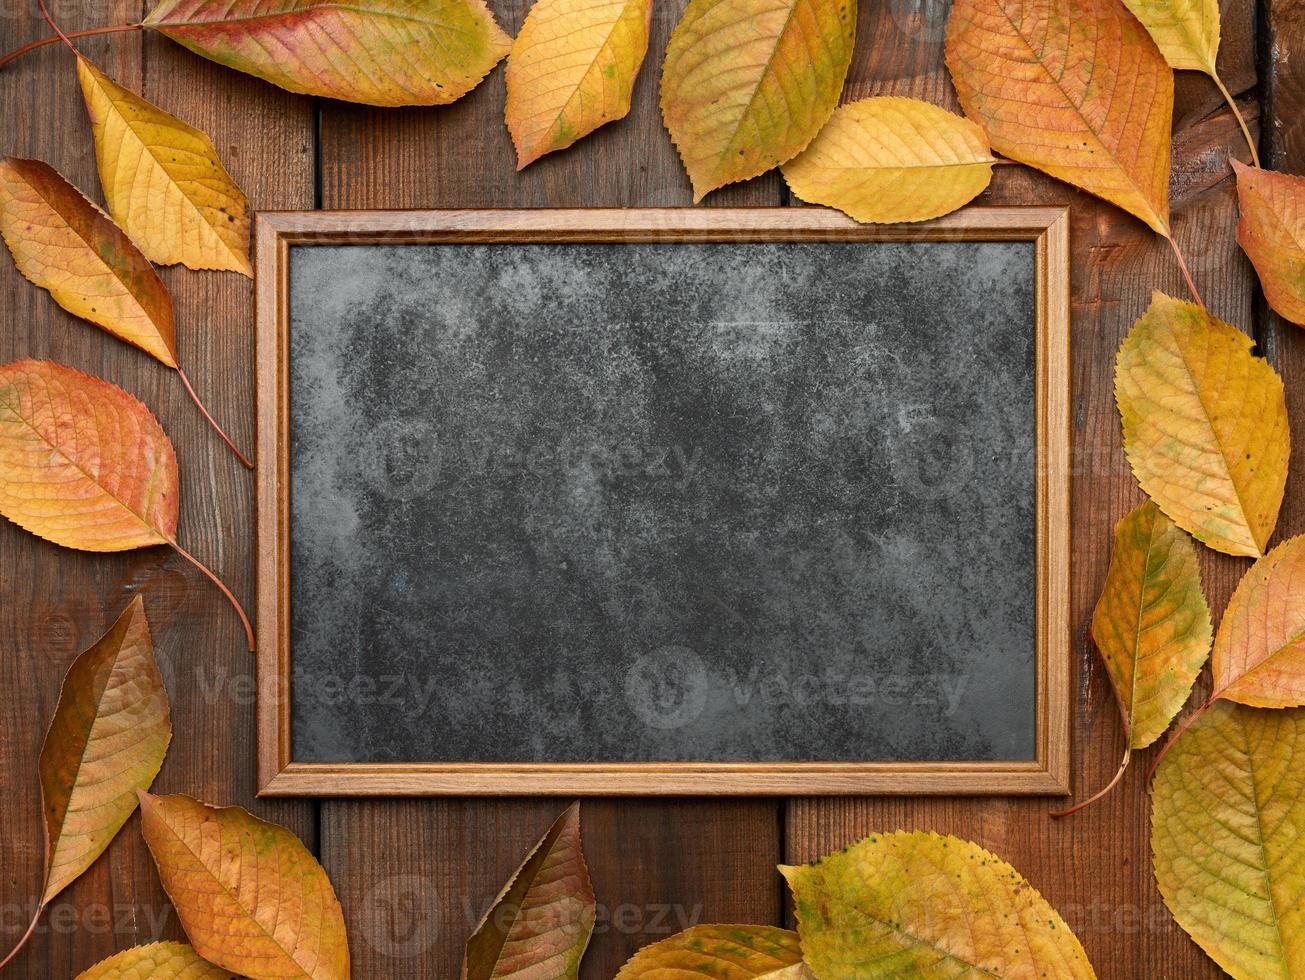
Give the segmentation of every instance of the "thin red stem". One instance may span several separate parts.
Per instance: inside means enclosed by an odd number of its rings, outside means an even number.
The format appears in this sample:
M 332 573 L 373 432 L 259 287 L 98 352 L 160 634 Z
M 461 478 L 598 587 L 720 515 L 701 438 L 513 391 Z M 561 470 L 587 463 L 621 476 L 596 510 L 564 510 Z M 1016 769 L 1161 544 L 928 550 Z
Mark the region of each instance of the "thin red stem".
M 1166 236 L 1171 246 L 1184 279 L 1191 293 L 1199 305 L 1204 308 L 1205 304 L 1195 284 L 1182 254 L 1174 238 L 1171 234 Z
M 28 43 L 0 57 L 0 68 L 27 53 L 49 45 L 61 43 L 67 39 L 78 38 L 130 31 L 137 31 L 143 29 L 143 24 L 123 24 L 117 25 L 88 29 L 72 32 L 64 32 L 51 37 L 42 38 Z
M 1054 818 L 1063 818 L 1079 811 L 1109 794 L 1121 780 L 1129 764 L 1131 756 L 1131 747 L 1125 749 L 1122 761 L 1115 775 L 1105 787 L 1089 798 L 1067 809 L 1049 814 Z
M 38 0 L 38 6 L 41 14 L 49 25 L 63 42 L 77 58 L 81 58 L 80 52 L 70 39 L 61 29 L 54 20 L 49 11 L 46 4 L 46 0 Z
M 1188 729 L 1193 722 L 1198 718 L 1217 700 L 1218 691 L 1205 702 L 1189 715 L 1164 744 L 1160 751 L 1153 760 L 1146 773 L 1144 784 L 1149 785 L 1161 760 L 1184 732 Z
M 4 959 L 0 963 L 0 970 L 3 970 L 17 955 L 23 948 L 34 932 L 36 926 L 44 909 L 44 905 L 39 905 L 26 931 L 18 942 Z
M 183 557 L 190 562 L 216 585 L 233 606 L 239 617 L 246 633 L 248 648 L 252 653 L 256 648 L 254 633 L 250 622 L 241 604 L 230 590 L 215 573 L 185 549 L 174 539 L 170 539 L 168 543 Z
M 185 372 L 179 365 L 176 369 L 186 390 L 204 417 L 220 437 L 238 458 L 245 467 L 251 470 L 255 468 L 253 464 L 235 444 L 210 414 L 194 390 Z

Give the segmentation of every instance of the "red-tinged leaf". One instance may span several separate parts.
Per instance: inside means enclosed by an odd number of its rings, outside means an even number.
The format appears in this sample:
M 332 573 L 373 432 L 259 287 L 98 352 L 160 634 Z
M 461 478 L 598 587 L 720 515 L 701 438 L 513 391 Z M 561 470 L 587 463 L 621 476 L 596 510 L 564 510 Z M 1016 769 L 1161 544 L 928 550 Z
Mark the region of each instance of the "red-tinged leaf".
M 1240 207 L 1238 240 L 1257 271 L 1267 300 L 1274 310 L 1291 322 L 1305 326 L 1305 178 L 1253 168 L 1231 160 L 1236 173 Z

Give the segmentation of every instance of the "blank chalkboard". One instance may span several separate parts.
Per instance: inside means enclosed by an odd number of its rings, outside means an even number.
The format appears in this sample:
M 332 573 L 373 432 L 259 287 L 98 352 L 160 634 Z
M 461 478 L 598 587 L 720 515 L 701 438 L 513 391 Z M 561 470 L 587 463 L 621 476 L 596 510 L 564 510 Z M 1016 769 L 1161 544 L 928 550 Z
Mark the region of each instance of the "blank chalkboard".
M 427 766 L 447 775 L 524 771 L 644 773 L 837 770 L 867 763 L 1033 767 L 1039 764 L 1039 382 L 1043 244 L 1036 235 L 990 240 L 949 232 L 905 241 L 818 234 L 678 236 L 663 211 L 652 235 L 444 235 L 295 240 L 281 247 L 282 515 L 288 764 L 302 769 Z

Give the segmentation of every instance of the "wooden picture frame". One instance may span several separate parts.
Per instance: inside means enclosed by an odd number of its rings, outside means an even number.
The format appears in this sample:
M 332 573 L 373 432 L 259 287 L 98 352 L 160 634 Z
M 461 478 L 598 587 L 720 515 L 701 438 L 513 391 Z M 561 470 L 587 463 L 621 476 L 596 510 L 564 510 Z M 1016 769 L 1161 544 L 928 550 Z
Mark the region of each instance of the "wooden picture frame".
M 260 796 L 760 794 L 798 795 L 833 794 L 1067 794 L 1070 789 L 1070 397 L 1068 209 L 1035 207 L 971 208 L 929 222 L 891 226 L 860 225 L 833 211 L 816 208 L 715 209 L 482 210 L 260 213 L 256 218 L 257 410 L 257 778 Z M 289 253 L 292 246 L 309 244 L 593 242 L 1012 241 L 1035 242 L 1036 275 L 1036 753 L 1029 761 L 924 762 L 506 763 L 323 764 L 292 761 L 290 679 L 288 288 Z

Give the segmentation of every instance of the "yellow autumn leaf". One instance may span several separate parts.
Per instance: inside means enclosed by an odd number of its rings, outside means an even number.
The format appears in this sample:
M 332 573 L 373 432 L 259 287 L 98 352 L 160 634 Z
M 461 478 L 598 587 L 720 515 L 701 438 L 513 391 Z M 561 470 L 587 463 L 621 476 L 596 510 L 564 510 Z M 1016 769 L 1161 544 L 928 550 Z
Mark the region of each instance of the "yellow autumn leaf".
M 1236 173 L 1240 210 L 1238 241 L 1256 269 L 1269 305 L 1287 320 L 1305 327 L 1305 178 L 1247 167 L 1235 160 L 1231 160 Z
M 1305 976 L 1305 709 L 1267 711 L 1220 702 L 1196 720 L 1161 761 L 1152 788 L 1151 841 L 1158 887 L 1175 920 L 1222 969 L 1238 980 L 1290 980 Z
M 235 980 L 231 973 L 217 967 L 198 956 L 191 946 L 177 942 L 158 942 L 124 950 L 100 962 L 78 975 L 77 980 Z
M 1282 381 L 1264 359 L 1252 356 L 1253 339 L 1200 307 L 1156 292 L 1151 305 L 1124 340 L 1116 359 L 1115 394 L 1122 420 L 1125 452 L 1141 487 L 1175 523 L 1212 548 L 1232 555 L 1261 556 L 1275 527 L 1284 490 L 1291 447 Z
M 239 807 L 214 808 L 184 796 L 154 796 L 141 792 L 142 834 L 158 868 L 160 879 L 196 952 L 203 958 L 232 972 L 253 977 L 294 977 L 315 980 L 345 980 L 349 975 L 349 955 L 342 910 L 326 873 L 302 843 L 289 830 L 255 817 Z
M 506 71 L 506 122 L 517 152 L 518 171 L 546 153 L 564 149 L 604 124 L 625 117 L 629 112 L 633 87 L 647 50 L 652 0 L 539 0 L 531 7 L 509 54 Z
M 919 221 L 943 215 L 968 203 L 989 185 L 994 161 L 982 129 L 970 121 L 931 104 L 911 98 L 881 97 L 856 101 L 838 108 L 806 150 L 781 167 L 790 189 L 804 201 L 836 207 L 858 221 L 885 223 Z
M 1186 702 L 1211 649 L 1212 627 L 1210 612 L 1202 587 L 1194 542 L 1162 513 L 1152 500 L 1128 513 L 1116 524 L 1113 549 L 1104 587 L 1093 613 L 1090 632 L 1104 662 L 1121 711 L 1127 740 L 1123 761 L 1113 780 L 1103 790 L 1059 815 L 1075 812 L 1105 795 L 1118 783 L 1129 763 L 1132 751 L 1149 746 L 1165 731 Z
M 639 950 L 619 971 L 614 980 L 815 980 L 803 961 L 798 935 L 794 932 L 770 926 L 752 925 L 699 925 Z
M 810 865 L 780 868 L 792 889 L 803 953 L 813 973 L 819 978 L 904 977 L 937 980 L 974 976 L 999 976 L 1008 980 L 1085 980 L 1096 976 L 1079 942 L 1056 911 L 1013 867 L 972 842 L 926 832 L 898 832 L 871 836 Z
M 1280 544 L 1249 568 L 1231 597 L 1215 637 L 1212 662 L 1214 698 L 1222 698 L 1261 708 L 1281 708 L 1305 704 L 1305 536 L 1296 536 Z
M 234 271 L 252 277 L 249 253 L 250 222 L 247 200 L 219 160 L 209 137 L 109 79 L 85 58 L 78 57 L 78 76 L 91 121 L 101 182 L 110 213 L 150 261 L 165 265 L 181 263 L 190 268 Z
M 1172 72 L 1147 32 L 1118 0 L 957 0 L 949 15 L 945 47 L 946 62 L 965 113 L 985 129 L 995 150 L 1123 207 L 1166 237 L 1170 234 L 1168 196 L 1173 88 Z
M 808 145 L 836 108 L 851 57 L 856 25 L 856 0 L 691 0 L 670 37 L 664 63 L 661 87 L 662 117 L 692 181 L 695 202 L 715 188 L 759 175 L 794 157 Z

